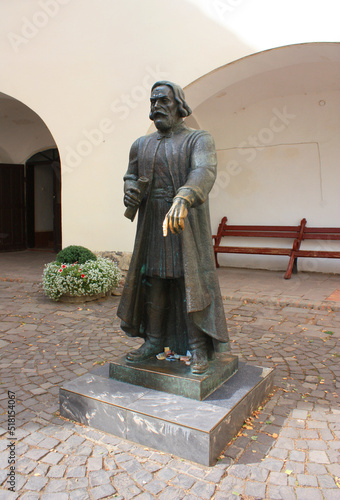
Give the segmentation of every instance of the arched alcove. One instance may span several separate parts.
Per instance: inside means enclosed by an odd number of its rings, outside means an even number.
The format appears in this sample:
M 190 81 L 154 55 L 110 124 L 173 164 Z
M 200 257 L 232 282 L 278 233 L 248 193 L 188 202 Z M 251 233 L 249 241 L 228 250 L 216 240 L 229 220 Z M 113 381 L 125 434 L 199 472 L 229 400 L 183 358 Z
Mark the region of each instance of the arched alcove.
M 28 248 L 48 248 L 57 250 L 61 245 L 61 212 L 60 195 L 61 191 L 59 154 L 54 138 L 44 121 L 31 109 L 20 101 L 8 95 L 0 93 L 0 219 L 0 251 L 7 251 L 20 250 Z
M 252 55 L 223 66 L 197 80 L 185 88 L 186 97 L 193 110 L 193 117 L 202 128 L 210 131 L 215 139 L 219 162 L 217 179 L 210 197 L 213 233 L 222 217 L 226 215 L 231 224 L 241 224 L 296 225 L 304 216 L 310 226 L 340 226 L 340 211 L 339 200 L 340 172 L 338 166 L 340 147 L 339 135 L 340 129 L 340 43 L 311 43 L 281 47 Z M 220 260 L 223 265 L 285 269 L 285 257 L 270 258 L 259 256 L 222 255 Z M 323 271 L 340 271 L 339 262 L 335 260 L 310 261 L 302 259 L 300 269 Z M 319 249 L 334 249 L 337 243 L 323 242 Z M 257 242 L 245 240 L 232 243 L 255 246 Z M 286 245 L 290 242 L 275 241 L 276 246 Z M 265 246 L 265 242 L 261 241 L 260 246 Z

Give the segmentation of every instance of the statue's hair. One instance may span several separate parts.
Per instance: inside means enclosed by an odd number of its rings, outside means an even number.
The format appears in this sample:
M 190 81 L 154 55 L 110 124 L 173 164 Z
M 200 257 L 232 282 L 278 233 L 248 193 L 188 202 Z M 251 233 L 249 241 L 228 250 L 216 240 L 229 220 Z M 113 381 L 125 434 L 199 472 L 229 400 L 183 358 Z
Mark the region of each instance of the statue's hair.
M 152 87 L 152 91 L 157 87 L 165 85 L 171 88 L 174 94 L 175 101 L 178 103 L 178 107 L 179 111 L 181 117 L 185 117 L 190 115 L 192 112 L 191 108 L 189 106 L 185 100 L 185 95 L 183 89 L 178 85 L 169 81 L 157 81 Z

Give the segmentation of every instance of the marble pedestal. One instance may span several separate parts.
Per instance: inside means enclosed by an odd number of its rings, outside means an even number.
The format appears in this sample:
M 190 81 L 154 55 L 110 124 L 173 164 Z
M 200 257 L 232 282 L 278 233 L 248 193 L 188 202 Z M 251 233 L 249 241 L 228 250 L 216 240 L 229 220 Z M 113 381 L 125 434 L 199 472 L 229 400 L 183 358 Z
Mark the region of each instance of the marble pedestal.
M 273 388 L 273 369 L 258 367 L 240 362 L 238 371 L 203 401 L 198 401 L 181 396 L 146 388 L 115 380 L 109 377 L 109 364 L 97 368 L 91 372 L 63 385 L 60 391 L 60 412 L 62 416 L 136 443 L 169 453 L 205 465 L 212 465 L 228 443 L 237 433 L 245 421 L 262 402 Z

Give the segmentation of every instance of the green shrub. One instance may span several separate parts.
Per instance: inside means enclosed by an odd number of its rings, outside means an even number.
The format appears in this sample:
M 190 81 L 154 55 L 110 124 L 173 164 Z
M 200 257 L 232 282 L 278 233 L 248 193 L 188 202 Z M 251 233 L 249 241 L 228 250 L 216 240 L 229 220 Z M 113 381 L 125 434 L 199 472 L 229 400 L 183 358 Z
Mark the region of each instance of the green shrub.
M 72 264 L 76 263 L 80 264 L 84 264 L 85 262 L 90 260 L 93 261 L 97 260 L 97 257 L 88 249 L 82 246 L 71 245 L 65 248 L 58 253 L 56 258 L 56 262 L 60 264 L 63 263 L 68 264 Z

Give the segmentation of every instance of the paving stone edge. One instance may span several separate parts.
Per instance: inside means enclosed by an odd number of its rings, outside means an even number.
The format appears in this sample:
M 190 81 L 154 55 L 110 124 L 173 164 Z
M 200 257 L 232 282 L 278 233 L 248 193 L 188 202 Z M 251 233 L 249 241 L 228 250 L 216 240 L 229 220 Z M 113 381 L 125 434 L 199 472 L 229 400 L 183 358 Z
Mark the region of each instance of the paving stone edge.
M 315 301 L 304 299 L 298 299 L 296 300 L 284 298 L 267 296 L 257 297 L 251 296 L 247 294 L 235 293 L 236 294 L 223 295 L 223 301 L 233 300 L 237 300 L 250 303 L 259 304 L 281 306 L 291 306 L 308 309 L 313 309 L 340 312 L 340 304 L 334 301 Z

